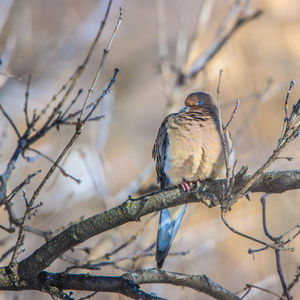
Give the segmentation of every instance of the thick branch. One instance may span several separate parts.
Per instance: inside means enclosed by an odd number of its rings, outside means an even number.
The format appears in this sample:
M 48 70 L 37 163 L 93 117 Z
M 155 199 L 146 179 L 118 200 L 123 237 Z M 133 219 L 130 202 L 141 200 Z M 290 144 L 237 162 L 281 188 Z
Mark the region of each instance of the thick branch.
M 229 291 L 208 278 L 206 275 L 188 275 L 179 273 L 171 272 L 155 269 L 149 269 L 147 270 L 141 270 L 134 273 L 129 273 L 122 276 L 123 278 L 127 278 L 131 280 L 136 284 L 153 283 L 165 283 L 180 286 L 188 287 L 200 292 L 202 292 L 215 298 L 215 299 L 230 300 L 236 300 L 241 299 L 236 295 L 235 295 Z
M 119 293 L 135 299 L 147 300 L 152 299 L 160 300 L 165 299 L 155 295 L 149 294 L 140 289 L 138 285 L 156 283 L 170 284 L 175 286 L 188 287 L 211 296 L 216 299 L 229 300 L 239 300 L 240 298 L 204 275 L 190 275 L 160 270 L 155 269 L 147 269 L 125 274 L 121 276 L 94 276 L 87 274 L 77 274 L 59 273 L 41 272 L 37 279 L 27 283 L 22 281 L 19 286 L 11 282 L 8 274 L 4 277 L 8 279 L 0 281 L 0 289 L 5 290 L 43 290 L 47 287 L 55 287 L 61 290 L 76 290 L 87 291 L 108 292 Z
M 191 193 L 187 193 L 178 188 L 172 188 L 162 192 L 150 194 L 137 199 L 129 199 L 120 205 L 93 216 L 69 227 L 39 248 L 31 255 L 20 262 L 19 271 L 21 278 L 33 278 L 39 273 L 52 264 L 61 255 L 73 247 L 98 234 L 119 226 L 130 221 L 138 221 L 140 217 L 165 208 L 186 203 L 199 202 L 205 203 L 205 204 L 213 207 L 221 203 L 218 199 L 222 199 L 223 192 L 226 185 L 226 180 L 220 180 L 214 181 L 208 180 L 203 183 L 201 187 L 193 190 Z M 264 173 L 248 190 L 252 192 L 257 192 L 280 193 L 288 190 L 300 188 L 300 171 L 297 170 L 293 171 L 283 171 Z M 244 176 L 244 178 L 235 182 L 233 189 L 238 189 L 241 185 L 249 180 L 250 176 Z

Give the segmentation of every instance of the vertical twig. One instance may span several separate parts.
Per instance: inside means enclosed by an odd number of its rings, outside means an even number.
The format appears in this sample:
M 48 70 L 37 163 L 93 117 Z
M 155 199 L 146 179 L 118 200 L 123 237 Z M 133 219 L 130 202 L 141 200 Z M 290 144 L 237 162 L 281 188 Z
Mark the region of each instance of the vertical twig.
M 223 69 L 220 69 L 219 74 L 218 84 L 217 89 L 217 101 L 218 113 L 219 129 L 221 140 L 224 158 L 225 162 L 226 172 L 226 190 L 228 191 L 229 186 L 230 170 L 228 158 L 228 154 L 226 142 L 226 138 L 223 126 L 222 119 L 221 110 L 220 91 L 221 81 L 222 77 Z
M 280 253 L 281 249 L 277 247 L 277 248 L 274 249 L 275 254 L 277 271 L 281 284 L 283 291 L 286 296 L 288 300 L 292 300 L 292 296 L 290 294 L 286 284 L 282 269 Z M 261 198 L 262 209 L 263 225 L 264 232 L 267 237 L 274 242 L 279 245 L 280 245 L 282 237 L 284 237 L 282 235 L 279 237 L 275 237 L 270 234 L 267 228 L 266 219 L 266 201 L 268 194 L 264 194 Z
M 31 73 L 28 77 L 27 86 L 26 85 L 25 99 L 24 110 L 26 125 L 28 129 L 30 125 L 28 113 L 28 106 L 29 94 L 29 90 L 31 82 Z
M 280 249 L 275 249 L 276 264 L 277 268 L 277 272 L 279 276 L 282 287 L 285 294 L 288 300 L 292 300 L 293 298 L 290 294 L 286 284 L 284 276 L 282 271 L 280 255 Z
M 295 84 L 295 82 L 296 81 L 292 80 L 290 81 L 290 85 L 286 95 L 285 104 L 284 102 L 285 116 L 283 126 L 282 133 L 280 137 L 278 143 L 278 145 L 279 147 L 282 142 L 283 141 L 285 132 L 287 131 L 289 126 L 288 110 L 288 102 L 290 95 L 292 89 Z

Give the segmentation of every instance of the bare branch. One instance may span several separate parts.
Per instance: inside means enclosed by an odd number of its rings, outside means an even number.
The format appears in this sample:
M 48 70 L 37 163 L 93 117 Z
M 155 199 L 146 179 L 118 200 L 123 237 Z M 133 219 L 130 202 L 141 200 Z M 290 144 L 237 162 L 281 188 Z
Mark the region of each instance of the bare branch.
M 71 226 L 57 235 L 51 240 L 39 248 L 35 252 L 20 263 L 19 270 L 21 277 L 33 277 L 46 268 L 66 251 L 88 239 L 93 236 L 119 226 L 130 221 L 137 221 L 141 217 L 150 213 L 161 210 L 165 208 L 193 202 L 209 203 L 210 207 L 221 203 L 217 200 L 223 197 L 225 180 L 219 180 L 213 181 L 209 180 L 202 183 L 201 187 L 193 189 L 190 193 L 186 193 L 177 187 L 171 188 L 164 191 L 147 195 L 137 199 L 129 199 L 120 205 L 100 213 Z M 280 172 L 272 172 L 262 175 L 248 190 L 252 192 L 263 192 L 264 190 L 278 192 L 282 192 L 289 188 L 300 188 L 300 171 L 284 171 Z M 242 182 L 236 179 L 234 188 L 248 180 L 252 176 L 246 176 Z M 215 195 L 215 201 L 212 202 L 211 195 Z M 279 185 L 283 181 L 283 186 Z M 287 182 L 289 177 L 290 183 Z

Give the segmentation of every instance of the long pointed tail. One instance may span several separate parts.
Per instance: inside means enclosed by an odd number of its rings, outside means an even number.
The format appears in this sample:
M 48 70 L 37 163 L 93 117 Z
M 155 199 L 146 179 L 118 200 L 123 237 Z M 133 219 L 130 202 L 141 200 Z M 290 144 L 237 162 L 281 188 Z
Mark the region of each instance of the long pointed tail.
M 178 230 L 187 205 L 186 204 L 179 206 L 170 208 L 162 210 L 160 215 L 160 219 L 157 238 L 157 247 L 156 256 L 157 266 L 160 270 L 166 257 L 168 253 L 172 243 Z

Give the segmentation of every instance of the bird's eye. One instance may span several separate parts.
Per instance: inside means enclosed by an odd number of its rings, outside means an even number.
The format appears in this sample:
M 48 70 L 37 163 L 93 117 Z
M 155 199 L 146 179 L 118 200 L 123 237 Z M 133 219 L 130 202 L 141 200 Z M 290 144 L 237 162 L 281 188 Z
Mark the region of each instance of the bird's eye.
M 202 99 L 201 101 L 200 99 L 197 104 L 200 105 L 204 104 L 203 103 Z

